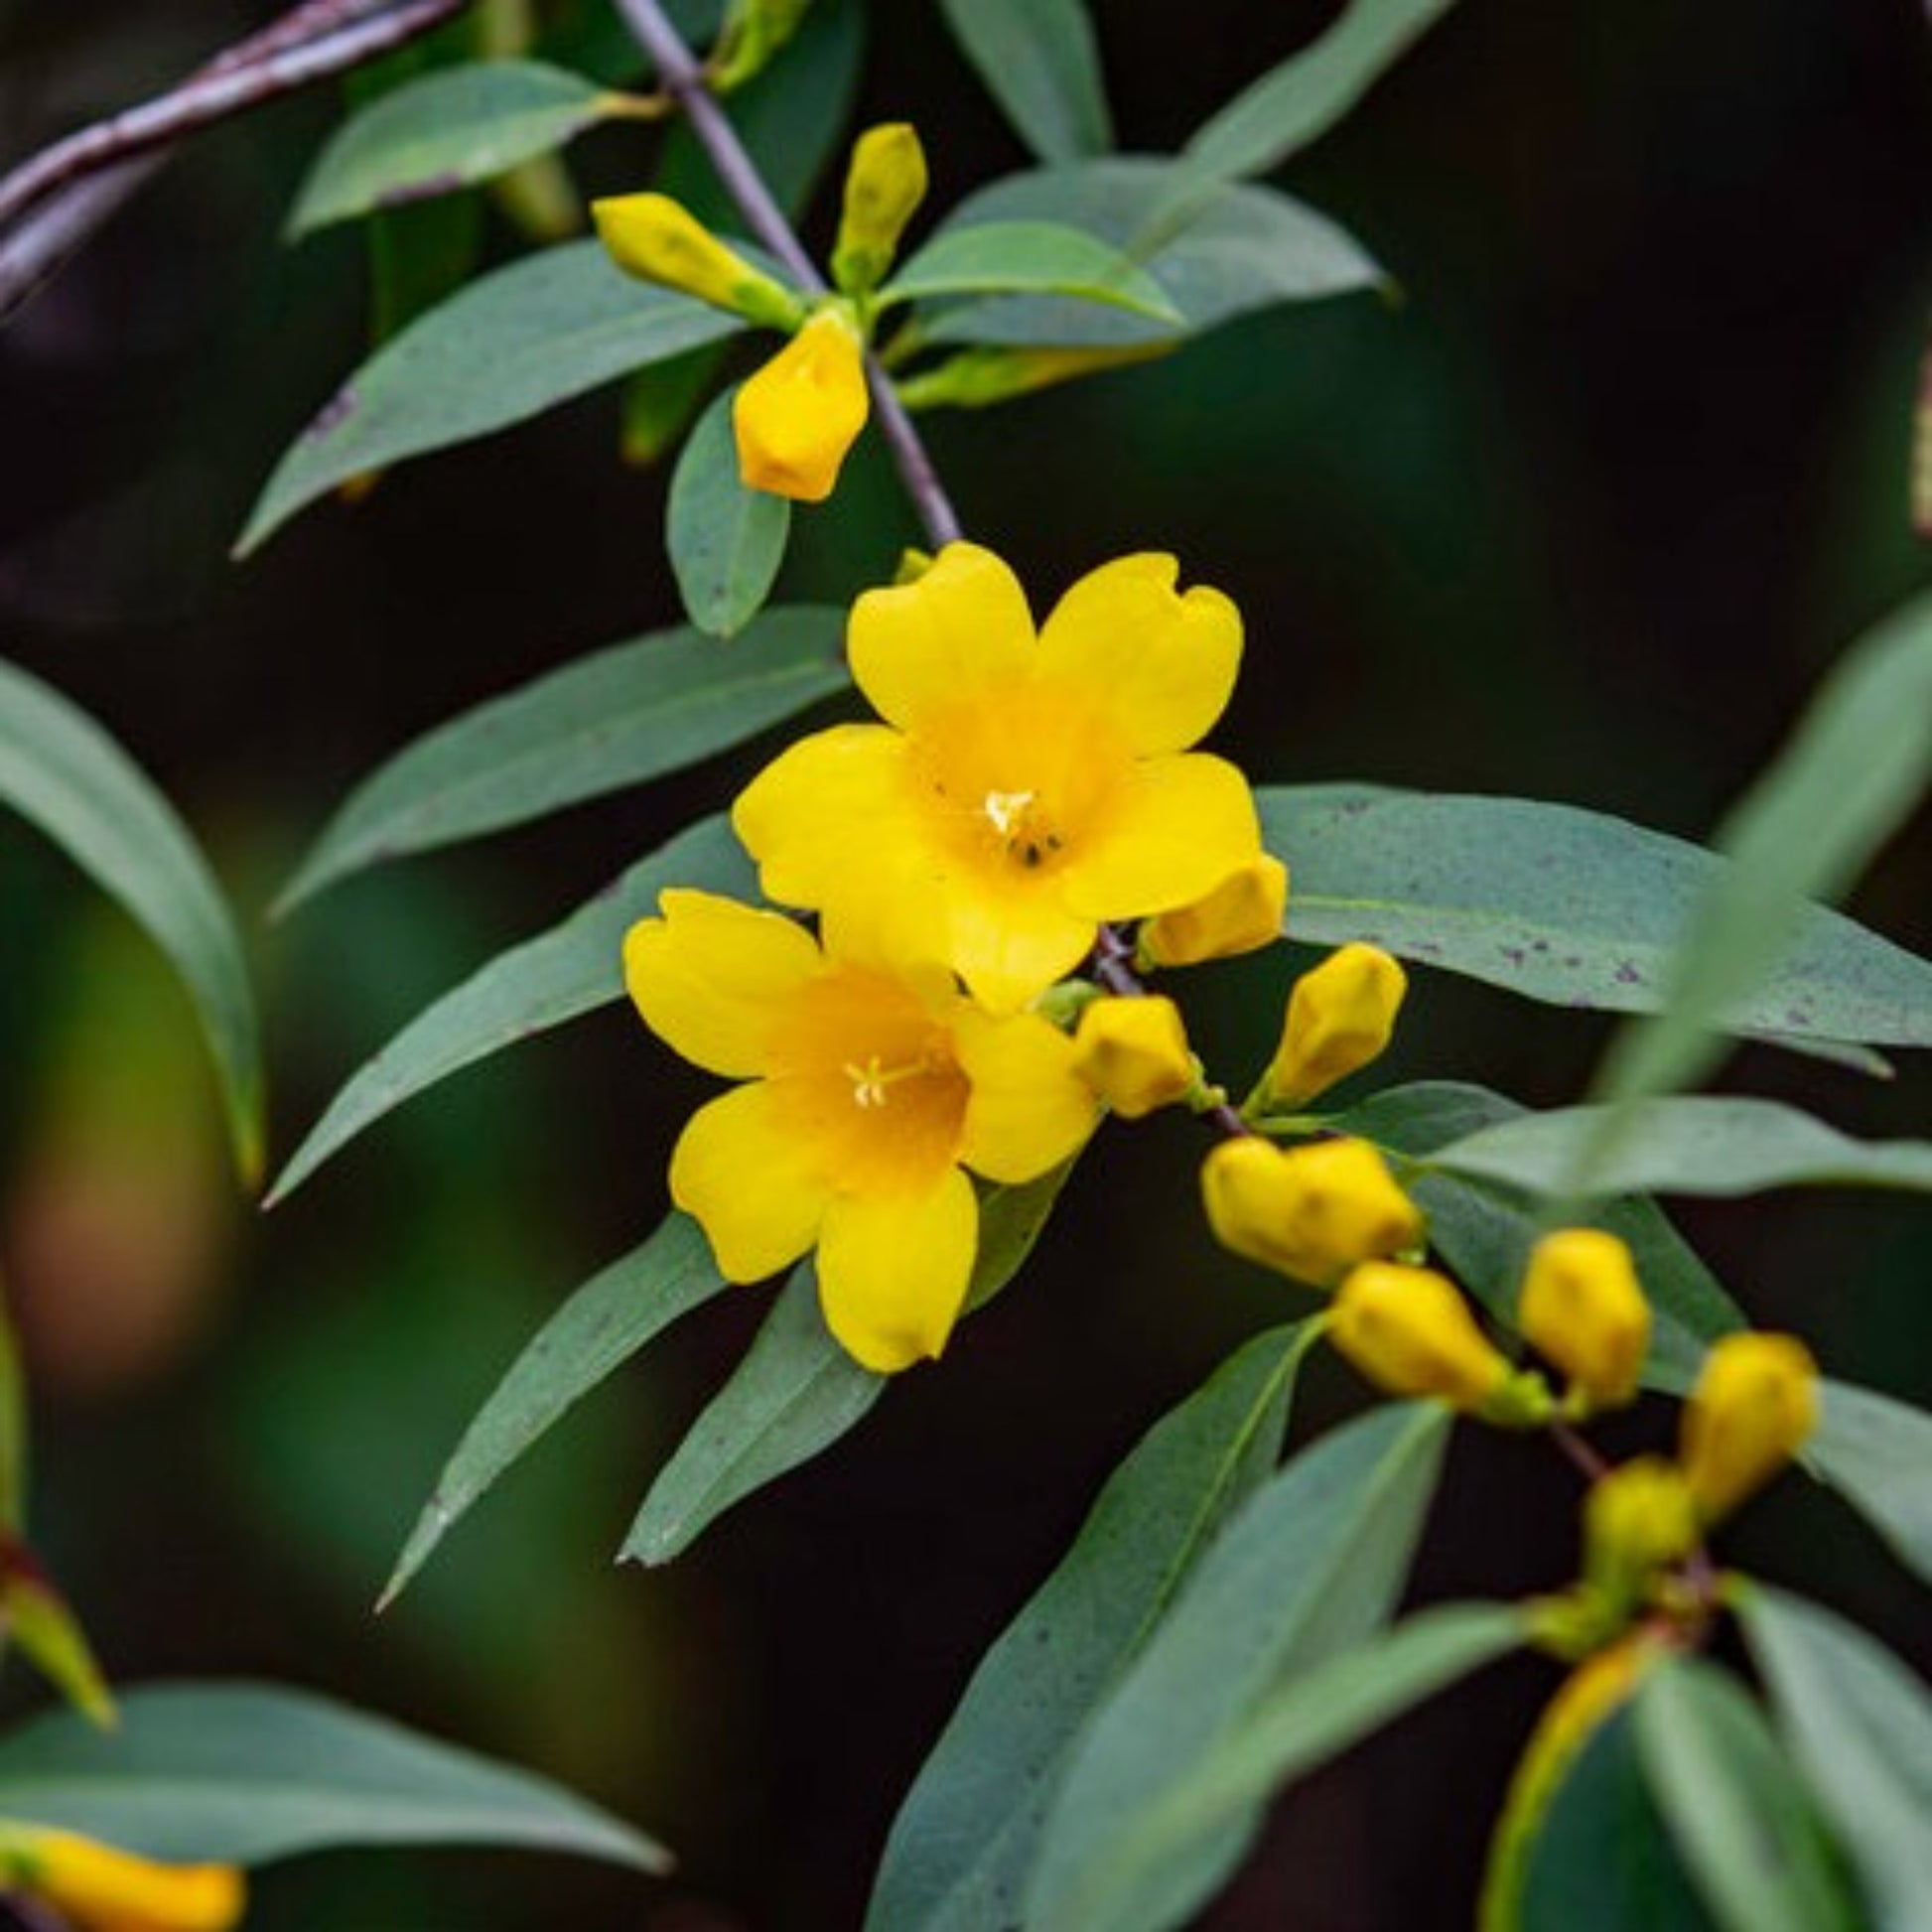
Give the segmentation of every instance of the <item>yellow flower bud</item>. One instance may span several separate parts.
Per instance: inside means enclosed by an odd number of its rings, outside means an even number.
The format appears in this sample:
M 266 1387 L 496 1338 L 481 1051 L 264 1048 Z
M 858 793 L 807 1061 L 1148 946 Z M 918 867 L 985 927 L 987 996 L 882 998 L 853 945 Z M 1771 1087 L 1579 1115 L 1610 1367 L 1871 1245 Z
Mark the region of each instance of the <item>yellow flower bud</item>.
M 1773 1476 L 1816 1430 L 1821 1408 L 1818 1371 L 1811 1353 L 1795 1337 L 1749 1331 L 1727 1336 L 1713 1345 L 1682 1418 L 1679 1454 L 1693 1495 L 1706 1521 L 1726 1515 Z
M 1478 1412 L 1502 1394 L 1514 1377 L 1510 1363 L 1483 1335 L 1460 1293 L 1447 1278 L 1431 1270 L 1384 1262 L 1369 1262 L 1355 1268 L 1343 1282 L 1334 1300 L 1328 1337 L 1364 1376 L 1389 1393 L 1405 1397 L 1436 1397 L 1465 1412 Z
M 653 192 L 595 201 L 591 207 L 601 241 L 618 266 L 637 278 L 682 293 L 764 326 L 790 331 L 796 329 L 805 310 L 801 298 L 727 246 L 675 200 Z
M 1284 1151 L 1259 1137 L 1244 1136 L 1218 1144 L 1203 1164 L 1202 1184 L 1206 1214 L 1218 1240 L 1234 1252 L 1313 1286 L 1329 1288 L 1357 1263 L 1397 1253 L 1420 1244 L 1425 1226 L 1420 1212 L 1396 1182 L 1378 1153 L 1364 1142 L 1340 1138 Z
M 1113 1112 L 1127 1119 L 1138 1119 L 1186 1097 L 1196 1086 L 1198 1073 L 1179 1011 L 1173 1001 L 1161 996 L 1103 997 L 1089 1001 L 1080 1012 L 1074 1042 L 1074 1070 Z
M 1387 1045 L 1408 986 L 1405 971 L 1393 957 L 1373 946 L 1354 942 L 1340 949 L 1294 985 L 1277 1053 L 1249 1104 L 1255 1112 L 1300 1106 L 1376 1058 Z
M 1289 889 L 1289 872 L 1280 861 L 1265 853 L 1231 875 L 1203 898 L 1146 921 L 1139 932 L 1141 962 L 1150 967 L 1181 966 L 1253 951 L 1280 937 Z
M 1660 1456 L 1643 1456 L 1618 1466 L 1591 1485 L 1584 1505 L 1585 1575 L 1591 1586 L 1619 1608 L 1640 1602 L 1656 1571 L 1682 1561 L 1697 1544 L 1700 1527 L 1696 1502 L 1682 1470 Z
M 1525 1338 L 1566 1376 L 1591 1405 L 1605 1408 L 1630 1401 L 1649 1345 L 1652 1315 L 1625 1243 L 1605 1231 L 1580 1228 L 1556 1231 L 1539 1242 L 1533 1252 L 1519 1302 L 1518 1324 Z
M 73 1834 L 32 1826 L 0 1824 L 0 1887 L 25 1891 L 50 1903 L 80 1932 L 225 1932 L 239 1922 L 245 1903 L 245 1883 L 232 1866 L 164 1864 L 139 1858 Z
M 760 368 L 740 389 L 733 410 L 741 476 L 747 486 L 803 501 L 817 502 L 830 495 L 847 453 L 867 421 L 869 400 L 861 341 L 850 320 L 833 308 L 816 312 L 788 345 Z
M 889 270 L 904 228 L 926 195 L 928 180 L 924 153 L 916 132 L 908 123 L 890 123 L 868 129 L 856 141 L 844 187 L 842 216 L 832 261 L 834 279 L 841 290 L 859 295 L 877 287 Z

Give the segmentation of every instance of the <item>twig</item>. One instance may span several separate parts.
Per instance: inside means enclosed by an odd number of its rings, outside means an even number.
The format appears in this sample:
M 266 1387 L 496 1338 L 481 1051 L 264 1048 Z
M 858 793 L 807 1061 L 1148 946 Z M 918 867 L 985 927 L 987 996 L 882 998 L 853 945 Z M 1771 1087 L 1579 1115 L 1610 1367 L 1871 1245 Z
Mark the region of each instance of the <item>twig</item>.
M 663 88 L 679 102 L 725 187 L 755 234 L 804 290 L 825 293 L 826 284 L 766 185 L 757 165 L 707 85 L 703 69 L 657 0 L 616 0 L 619 10 L 655 66 Z M 930 542 L 936 547 L 959 539 L 961 524 L 919 435 L 899 401 L 889 376 L 870 357 L 869 372 L 876 416 Z

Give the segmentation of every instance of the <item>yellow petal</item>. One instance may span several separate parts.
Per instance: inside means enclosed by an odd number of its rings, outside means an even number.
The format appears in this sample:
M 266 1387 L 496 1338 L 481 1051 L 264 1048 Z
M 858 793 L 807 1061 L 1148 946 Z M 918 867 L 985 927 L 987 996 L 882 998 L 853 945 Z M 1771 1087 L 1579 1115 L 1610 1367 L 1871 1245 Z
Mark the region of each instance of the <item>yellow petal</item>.
M 688 1123 L 673 1154 L 669 1182 L 675 1203 L 699 1221 L 712 1245 L 721 1273 L 734 1282 L 757 1282 L 787 1267 L 812 1248 L 826 1210 L 828 1190 L 807 1149 L 790 1132 L 767 1082 L 735 1088 L 699 1110 Z
M 1073 1042 L 1049 1023 L 1030 1013 L 997 1020 L 961 1002 L 954 1026 L 955 1050 L 972 1086 L 964 1127 L 961 1161 L 987 1178 L 1010 1184 L 1034 1179 L 1073 1156 L 1091 1133 L 1099 1116 L 1093 1096 L 1075 1072 Z
M 734 403 L 733 420 L 741 477 L 745 486 L 800 501 L 817 502 L 829 497 L 849 449 L 867 423 L 870 405 L 862 345 L 852 325 L 834 311 L 821 311 L 740 388 Z
M 1214 757 L 1189 754 L 1140 760 L 1103 833 L 1070 854 L 1062 872 L 1064 901 L 1074 911 L 1100 922 L 1149 916 L 1196 900 L 1260 853 L 1259 825 L 1247 779 L 1235 766 Z
M 858 598 L 847 632 L 851 667 L 860 688 L 887 722 L 909 731 L 989 689 L 1031 677 L 1038 667 L 1033 621 L 1023 589 L 1011 569 L 992 552 L 967 542 L 947 544 L 929 569 L 911 585 L 871 591 Z
M 990 890 L 973 877 L 961 876 L 948 881 L 938 906 L 944 929 L 942 952 L 976 999 L 995 1013 L 1014 1014 L 1077 966 L 1091 948 L 1095 935 L 1095 922 L 1067 910 L 1059 899 L 1042 894 Z
M 624 938 L 625 984 L 644 1022 L 683 1057 L 726 1077 L 749 1078 L 765 1070 L 768 1033 L 786 999 L 824 967 L 813 939 L 792 919 L 706 893 L 673 889 L 660 895 L 661 916 L 638 922 Z
M 817 1262 L 822 1307 L 831 1332 L 863 1366 L 888 1374 L 941 1353 L 963 1304 L 977 1247 L 978 1207 L 972 1184 L 956 1167 L 932 1190 L 869 1198 L 838 1197 L 826 1209 Z
M 1042 667 L 1097 694 L 1136 751 L 1144 755 L 1178 752 L 1196 743 L 1221 715 L 1231 696 L 1241 657 L 1243 626 L 1236 607 L 1221 593 L 1201 586 L 1176 594 L 1177 563 L 1172 556 L 1149 553 L 1122 558 L 1088 574 L 1064 595 L 1041 628 L 1039 652 Z

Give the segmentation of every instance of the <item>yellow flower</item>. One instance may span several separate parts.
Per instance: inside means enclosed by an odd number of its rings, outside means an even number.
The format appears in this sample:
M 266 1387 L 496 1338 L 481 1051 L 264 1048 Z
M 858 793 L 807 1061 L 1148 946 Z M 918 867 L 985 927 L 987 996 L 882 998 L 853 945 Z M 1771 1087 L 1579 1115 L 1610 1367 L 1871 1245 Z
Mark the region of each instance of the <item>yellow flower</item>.
M 1817 1364 L 1802 1342 L 1788 1335 L 1748 1332 L 1729 1335 L 1713 1345 L 1682 1417 L 1680 1459 L 1701 1513 L 1707 1522 L 1725 1516 L 1774 1476 L 1817 1429 L 1821 1408 Z
M 1103 922 L 1140 918 L 1193 902 L 1259 854 L 1259 825 L 1245 778 L 1225 760 L 1188 752 L 1224 709 L 1238 668 L 1242 626 L 1232 604 L 1205 587 L 1177 595 L 1173 558 L 1136 555 L 1097 569 L 1066 593 L 1038 634 L 1013 571 L 985 548 L 954 542 L 913 585 L 866 593 L 853 610 L 848 648 L 857 682 L 887 723 L 838 727 L 800 742 L 768 766 L 738 801 L 733 820 L 777 901 L 890 922 L 904 935 L 905 950 L 945 959 L 989 1007 L 1018 1009 L 1079 964 Z
M 792 919 L 700 892 L 665 891 L 657 916 L 632 927 L 623 947 L 627 987 L 644 1021 L 684 1057 L 743 1084 L 700 1109 L 679 1140 L 670 1172 L 672 1198 L 702 1224 L 725 1276 L 755 1282 L 785 1268 L 816 1247 L 820 1297 L 829 1328 L 855 1358 L 880 1373 L 940 1353 L 967 1292 L 978 1241 L 978 1206 L 967 1169 L 997 1182 L 1029 1181 L 1070 1157 L 1094 1126 L 1095 1102 L 1072 1070 L 1072 1041 L 1033 1014 L 996 1020 L 962 997 L 944 968 L 904 962 L 850 925 L 820 944 Z
M 1371 1261 L 1350 1272 L 1335 1297 L 1328 1337 L 1362 1374 L 1385 1391 L 1402 1397 L 1437 1397 L 1465 1412 L 1481 1412 L 1503 1393 L 1514 1377 L 1509 1362 L 1483 1335 L 1460 1293 L 1447 1278 L 1431 1270 Z
M 654 192 L 598 200 L 591 208 L 602 244 L 618 266 L 635 277 L 671 289 L 762 325 L 790 331 L 798 326 L 804 311 L 799 297 L 723 243 L 678 202 Z
M 52 1905 L 79 1932 L 226 1932 L 239 1921 L 245 1902 L 245 1881 L 235 1867 L 213 1864 L 186 1865 L 155 1863 L 70 1833 L 0 1821 L 0 1889 L 28 1892 Z
M 801 501 L 818 502 L 831 494 L 846 455 L 867 422 L 870 407 L 862 342 L 852 322 L 838 309 L 817 311 L 787 345 L 739 389 L 733 412 L 741 476 L 746 486 Z
M 834 280 L 847 292 L 869 291 L 878 285 L 890 267 L 902 232 L 926 194 L 928 179 L 924 152 L 915 130 L 907 123 L 890 123 L 867 129 L 855 143 L 843 191 L 842 216 L 833 257 Z
M 1144 968 L 1182 966 L 1254 951 L 1281 937 L 1289 887 L 1288 869 L 1274 856 L 1264 853 L 1237 869 L 1199 900 L 1150 919 L 1139 933 L 1139 956 Z
M 1216 1238 L 1234 1252 L 1313 1286 L 1330 1287 L 1356 1264 L 1402 1252 L 1421 1243 L 1425 1229 L 1421 1213 L 1393 1178 L 1378 1152 L 1360 1140 L 1337 1139 L 1285 1150 L 1253 1135 L 1219 1143 L 1204 1163 L 1201 1177 L 1205 1209 Z
M 1295 984 L 1276 1054 L 1250 1105 L 1255 1112 L 1300 1106 L 1378 1057 L 1388 1044 L 1407 987 L 1406 973 L 1394 958 L 1374 946 L 1357 943 L 1344 946 Z
M 1532 1253 L 1519 1304 L 1518 1326 L 1529 1343 L 1567 1375 L 1575 1388 L 1597 1407 L 1618 1406 L 1632 1399 L 1649 1344 L 1652 1315 L 1625 1243 L 1601 1229 L 1562 1229 L 1543 1238 Z
M 1186 1097 L 1196 1085 L 1198 1073 L 1177 1006 L 1163 996 L 1104 997 L 1090 1001 L 1080 1012 L 1074 1038 L 1076 1072 L 1118 1116 L 1136 1120 Z

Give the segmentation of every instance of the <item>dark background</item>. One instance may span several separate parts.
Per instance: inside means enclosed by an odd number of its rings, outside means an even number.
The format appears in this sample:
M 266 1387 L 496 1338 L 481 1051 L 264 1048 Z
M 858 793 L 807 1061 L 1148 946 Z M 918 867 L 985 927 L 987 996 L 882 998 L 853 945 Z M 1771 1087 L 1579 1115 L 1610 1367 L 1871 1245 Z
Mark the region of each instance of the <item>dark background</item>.
M 704 1086 L 615 1009 L 450 1084 L 383 1125 L 267 1221 L 231 1205 L 186 1011 L 140 941 L 37 839 L 0 825 L 0 1142 L 6 1270 L 31 1352 L 39 1410 L 38 1530 L 117 1675 L 271 1675 L 328 1690 L 563 1776 L 670 1840 L 685 1863 L 667 1888 L 533 1858 L 337 1856 L 263 1877 L 264 1932 L 638 1925 L 662 1932 L 852 1927 L 897 1800 L 982 1650 L 1061 1549 L 1106 1468 L 1242 1335 L 1305 1306 L 1293 1291 L 1212 1251 L 1192 1198 L 1197 1134 L 1180 1120 L 1106 1137 L 1023 1283 L 832 1454 L 740 1510 L 667 1573 L 614 1572 L 609 1560 L 650 1475 L 751 1335 L 764 1295 L 727 1297 L 673 1333 L 507 1481 L 385 1620 L 367 1608 L 447 1447 L 545 1310 L 654 1223 L 671 1137 Z M 1360 234 L 1404 290 L 1250 319 L 1164 362 L 930 432 L 970 531 L 1013 558 L 1041 604 L 1093 563 L 1152 544 L 1237 597 L 1252 634 L 1242 692 L 1218 742 L 1270 780 L 1339 778 L 1555 797 L 1701 838 L 1779 742 L 1832 657 L 1927 576 L 1905 518 L 1910 415 L 1926 322 L 1932 124 L 1921 14 L 1904 0 L 1468 1 L 1283 181 Z M 349 782 L 424 726 L 573 655 L 672 620 L 658 475 L 621 467 L 609 395 L 392 476 L 356 510 L 325 503 L 242 567 L 225 550 L 274 457 L 366 345 L 363 257 L 352 233 L 283 249 L 278 224 L 337 103 L 324 92 L 202 139 L 0 343 L 0 646 L 99 714 L 163 782 L 209 844 L 247 921 L 267 1011 L 280 1156 L 362 1056 L 475 963 L 553 920 L 676 824 L 727 799 L 766 747 L 650 792 L 348 884 L 278 926 L 263 909 Z M 1502 1778 L 1554 1671 L 1527 1661 L 1489 1674 L 1285 1800 L 1262 1857 L 1204 1924 L 1315 1931 L 1463 1924 Z M 1681 1220 L 1760 1321 L 1799 1326 L 1843 1377 L 1932 1401 L 1931 1245 L 1922 1205 L 1840 1193 L 1687 1209 Z M 0 158 L 165 85 L 265 8 L 0 3 Z M 1123 146 L 1164 150 L 1335 10 L 1270 0 L 1096 0 Z M 1553 1587 L 1573 1573 L 1574 1486 L 1534 1446 L 1463 1435 L 1416 1585 L 1422 1596 Z M 1419 984 L 1386 1074 L 1477 1078 L 1539 1104 L 1574 1098 L 1604 1035 L 1600 1024 L 1434 978 Z M 921 0 L 875 6 L 863 117 L 917 120 L 934 159 L 936 208 L 1026 160 Z M 1923 1595 L 1836 1503 L 1792 1480 L 1743 1516 L 1723 1554 L 1815 1588 L 1931 1664 Z M 886 574 L 911 527 L 876 453 L 804 527 L 784 594 L 842 597 Z M 1727 1074 L 1870 1134 L 1925 1133 L 1932 1085 L 1922 1064 L 1891 1085 L 1753 1054 Z M 1200 974 L 1191 1017 L 1213 1064 L 1236 1081 L 1269 1047 L 1287 968 L 1279 957 Z M 1860 886 L 1853 909 L 1903 943 L 1932 950 L 1932 840 L 1923 817 Z M 575 151 L 587 186 L 634 185 L 656 137 L 623 131 Z M 1306 1432 L 1356 1398 L 1324 1369 L 1297 1413 Z M 1611 1440 L 1664 1441 L 1663 1407 Z

